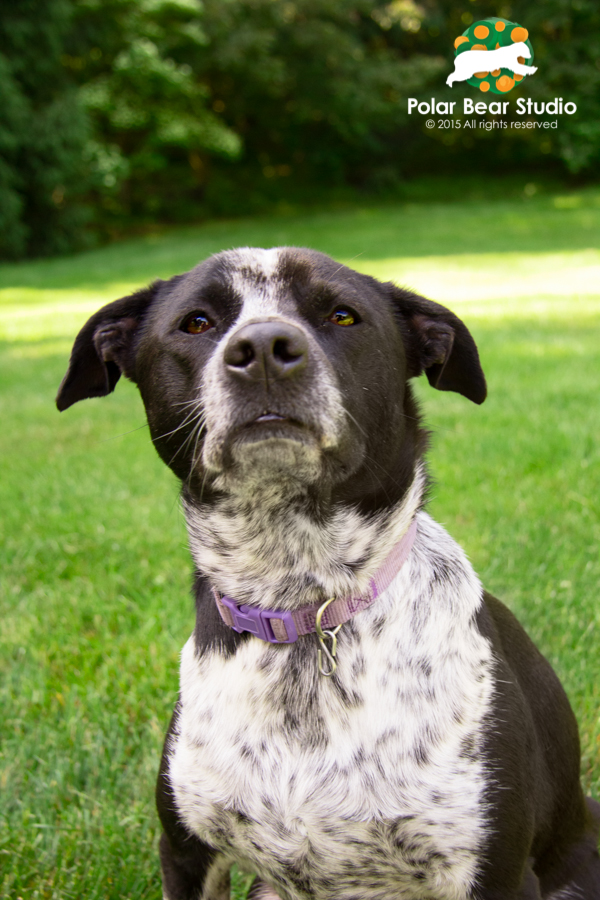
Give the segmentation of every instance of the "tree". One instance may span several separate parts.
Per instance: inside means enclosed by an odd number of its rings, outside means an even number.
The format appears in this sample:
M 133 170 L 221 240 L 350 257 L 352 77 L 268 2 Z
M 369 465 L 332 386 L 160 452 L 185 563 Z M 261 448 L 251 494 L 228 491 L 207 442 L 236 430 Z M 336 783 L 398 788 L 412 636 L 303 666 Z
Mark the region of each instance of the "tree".
M 210 91 L 186 60 L 203 51 L 208 41 L 202 27 L 202 6 L 199 0 L 76 0 L 72 50 L 65 62 L 81 85 L 80 96 L 91 121 L 93 139 L 87 149 L 95 208 L 113 219 L 187 219 L 196 212 L 201 196 L 199 173 L 203 157 L 220 156 L 233 160 L 240 152 L 240 139 L 210 108 Z
M 0 254 L 10 257 L 58 252 L 72 246 L 85 221 L 85 209 L 80 201 L 84 185 L 82 155 L 87 135 L 86 118 L 79 101 L 76 88 L 65 75 L 60 59 L 62 46 L 70 27 L 71 6 L 66 0 L 20 0 L 19 4 L 6 4 L 0 19 L 0 103 L 2 110 L 0 129 Z
M 466 7 L 449 0 L 24 0 L 3 6 L 0 17 L 0 251 L 4 256 L 57 252 L 80 244 L 86 235 L 85 222 L 113 235 L 144 222 L 192 220 L 211 213 L 233 214 L 263 207 L 282 197 L 318 196 L 335 185 L 363 190 L 392 186 L 405 178 L 429 172 L 509 172 L 543 167 L 586 176 L 594 173 L 600 161 L 600 11 L 594 0 L 542 0 L 534 7 L 522 0 L 470 0 Z M 460 100 L 474 89 L 464 85 L 446 88 L 445 77 L 452 65 L 454 40 L 471 22 L 493 16 L 509 19 L 529 28 L 538 74 L 525 80 L 509 94 L 541 101 L 560 96 L 577 104 L 577 115 L 561 117 L 558 130 L 508 129 L 504 132 L 426 129 L 422 117 L 408 116 L 407 98 Z

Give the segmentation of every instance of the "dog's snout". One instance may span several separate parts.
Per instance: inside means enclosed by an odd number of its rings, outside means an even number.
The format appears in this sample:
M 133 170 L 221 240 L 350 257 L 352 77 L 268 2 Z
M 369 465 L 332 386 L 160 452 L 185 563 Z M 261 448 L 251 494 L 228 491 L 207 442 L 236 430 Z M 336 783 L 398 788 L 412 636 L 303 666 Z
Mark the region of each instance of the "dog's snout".
M 306 368 L 308 357 L 308 342 L 301 329 L 289 323 L 277 321 L 252 322 L 241 327 L 230 339 L 225 349 L 224 362 L 230 372 L 236 376 L 248 380 L 254 381 L 285 378 L 299 375 Z

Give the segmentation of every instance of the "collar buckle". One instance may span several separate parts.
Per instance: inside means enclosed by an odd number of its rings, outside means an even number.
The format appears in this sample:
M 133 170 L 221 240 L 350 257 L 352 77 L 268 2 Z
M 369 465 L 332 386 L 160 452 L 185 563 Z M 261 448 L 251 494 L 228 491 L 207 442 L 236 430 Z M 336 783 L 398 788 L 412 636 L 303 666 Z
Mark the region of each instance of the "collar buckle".
M 229 611 L 232 622 L 230 627 L 239 633 L 247 631 L 265 641 L 272 643 L 294 643 L 298 638 L 298 632 L 291 611 L 285 610 L 264 610 L 244 604 L 238 604 L 232 599 L 226 596 L 221 596 L 218 601 Z

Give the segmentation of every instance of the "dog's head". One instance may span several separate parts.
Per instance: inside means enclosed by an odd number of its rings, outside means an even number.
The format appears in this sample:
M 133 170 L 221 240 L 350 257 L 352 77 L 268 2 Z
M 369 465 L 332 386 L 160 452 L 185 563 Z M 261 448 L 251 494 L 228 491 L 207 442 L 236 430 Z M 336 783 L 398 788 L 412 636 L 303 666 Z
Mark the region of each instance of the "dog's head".
M 122 373 L 138 385 L 145 405 L 152 438 L 161 457 L 190 488 L 206 497 L 226 490 L 249 495 L 267 485 L 285 485 L 287 496 L 317 487 L 320 494 L 368 504 L 373 508 L 395 502 L 406 488 L 424 445 L 408 380 L 424 372 L 435 389 L 457 391 L 478 404 L 485 399 L 486 387 L 475 344 L 465 325 L 447 309 L 410 292 L 353 271 L 318 252 L 292 248 L 244 249 L 219 253 L 187 273 L 156 284 L 104 307 L 87 322 L 75 341 L 69 368 L 57 395 L 60 411 L 82 399 L 110 394 Z

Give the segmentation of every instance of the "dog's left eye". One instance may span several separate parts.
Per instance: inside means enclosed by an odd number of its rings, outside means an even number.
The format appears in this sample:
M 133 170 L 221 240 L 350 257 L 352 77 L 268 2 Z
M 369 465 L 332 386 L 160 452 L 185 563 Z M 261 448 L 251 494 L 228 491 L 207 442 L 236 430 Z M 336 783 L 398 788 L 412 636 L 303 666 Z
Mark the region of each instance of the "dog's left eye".
M 190 334 L 201 334 L 213 327 L 212 321 L 203 313 L 199 311 L 195 311 L 184 319 L 179 329 Z
M 339 307 L 329 316 L 328 321 L 341 326 L 350 326 L 358 323 L 360 320 L 357 314 L 353 311 L 344 307 Z

